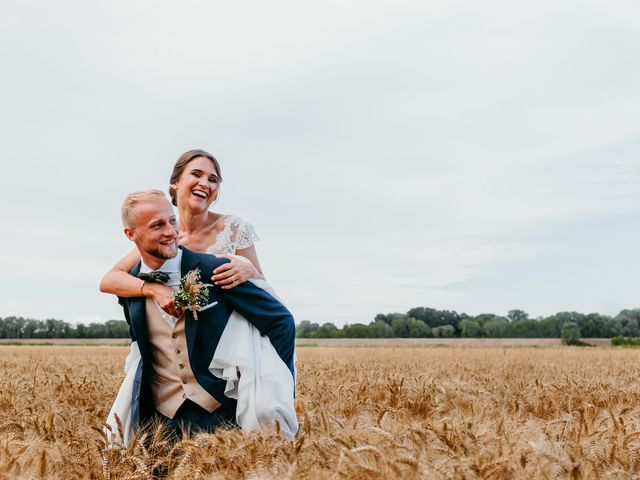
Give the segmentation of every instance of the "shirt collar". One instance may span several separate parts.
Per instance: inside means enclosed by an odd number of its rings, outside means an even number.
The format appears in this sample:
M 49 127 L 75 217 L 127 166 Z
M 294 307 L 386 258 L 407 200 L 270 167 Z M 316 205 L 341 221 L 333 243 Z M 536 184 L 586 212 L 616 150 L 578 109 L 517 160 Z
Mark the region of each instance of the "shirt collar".
M 177 251 L 177 255 L 174 257 L 165 261 L 157 270 L 165 272 L 170 274 L 175 273 L 180 273 L 181 268 L 182 250 L 178 248 Z M 141 261 L 140 273 L 148 273 L 152 271 L 144 262 L 142 259 Z

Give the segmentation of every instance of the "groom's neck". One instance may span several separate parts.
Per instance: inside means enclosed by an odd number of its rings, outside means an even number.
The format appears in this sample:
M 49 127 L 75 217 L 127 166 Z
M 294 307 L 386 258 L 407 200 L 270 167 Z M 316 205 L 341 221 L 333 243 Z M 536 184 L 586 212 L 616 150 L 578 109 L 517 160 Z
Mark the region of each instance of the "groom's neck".
M 142 252 L 141 257 L 144 264 L 152 270 L 158 270 L 166 261 L 170 259 L 170 258 L 161 258 L 147 252 Z M 171 258 L 175 258 L 175 256 L 171 257 Z

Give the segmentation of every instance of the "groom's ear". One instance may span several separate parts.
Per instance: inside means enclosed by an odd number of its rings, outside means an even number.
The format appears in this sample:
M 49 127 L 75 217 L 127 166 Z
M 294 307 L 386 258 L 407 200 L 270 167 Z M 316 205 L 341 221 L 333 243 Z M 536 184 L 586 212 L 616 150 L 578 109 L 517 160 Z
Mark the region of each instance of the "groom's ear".
M 126 236 L 130 241 L 134 241 L 134 236 L 133 232 L 129 227 L 125 227 L 124 230 L 124 232 Z

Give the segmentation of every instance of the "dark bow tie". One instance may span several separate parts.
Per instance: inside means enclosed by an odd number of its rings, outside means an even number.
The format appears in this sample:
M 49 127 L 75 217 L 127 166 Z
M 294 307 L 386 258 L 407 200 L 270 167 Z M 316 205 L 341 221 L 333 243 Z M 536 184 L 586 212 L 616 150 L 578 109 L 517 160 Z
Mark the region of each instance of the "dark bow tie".
M 165 283 L 169 281 L 170 277 L 169 273 L 161 271 L 153 271 L 146 273 L 139 273 L 136 277 L 146 282 L 150 282 Z

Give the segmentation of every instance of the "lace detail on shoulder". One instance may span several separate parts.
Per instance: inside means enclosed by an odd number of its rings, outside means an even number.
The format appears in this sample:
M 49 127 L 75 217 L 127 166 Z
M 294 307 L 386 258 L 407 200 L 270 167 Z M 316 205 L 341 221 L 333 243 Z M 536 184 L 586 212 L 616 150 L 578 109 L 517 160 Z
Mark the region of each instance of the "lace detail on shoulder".
M 217 254 L 235 254 L 237 249 L 247 248 L 253 245 L 259 238 L 256 233 L 252 224 L 244 221 L 240 218 L 234 215 L 229 215 L 224 218 L 224 228 L 218 235 L 215 244 L 208 248 L 208 253 Z
M 235 245 L 236 249 L 242 249 L 251 247 L 259 238 L 252 224 L 244 221 L 236 217 L 239 222 L 235 237 Z

